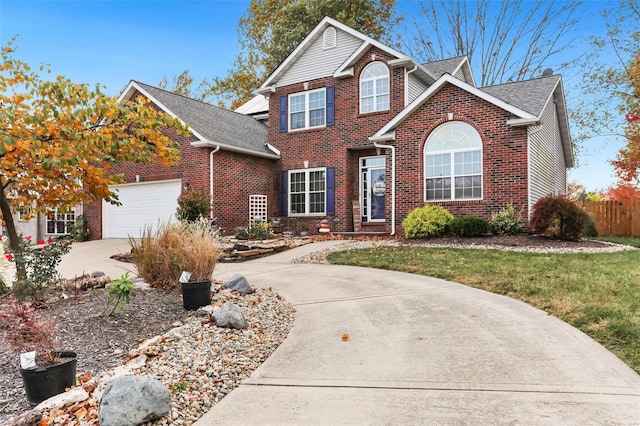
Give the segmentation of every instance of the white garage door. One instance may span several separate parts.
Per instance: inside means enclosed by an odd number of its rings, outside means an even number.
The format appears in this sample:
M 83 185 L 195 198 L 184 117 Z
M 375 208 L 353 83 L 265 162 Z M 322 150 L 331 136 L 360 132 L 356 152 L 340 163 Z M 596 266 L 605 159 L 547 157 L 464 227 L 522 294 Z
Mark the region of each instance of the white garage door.
M 181 191 L 181 179 L 119 185 L 114 187 L 118 189 L 118 197 L 122 205 L 118 206 L 112 205 L 103 201 L 102 216 L 102 238 L 127 238 L 131 236 L 136 238 L 140 237 L 143 229 L 150 225 L 155 230 L 159 223 L 163 223 L 174 219 L 177 206 L 177 200 Z

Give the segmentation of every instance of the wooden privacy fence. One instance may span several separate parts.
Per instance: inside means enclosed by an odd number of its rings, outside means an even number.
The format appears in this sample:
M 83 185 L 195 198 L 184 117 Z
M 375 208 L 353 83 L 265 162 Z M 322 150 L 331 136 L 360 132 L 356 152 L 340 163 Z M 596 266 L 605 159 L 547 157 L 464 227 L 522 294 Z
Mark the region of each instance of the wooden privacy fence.
M 596 228 L 598 235 L 607 236 L 640 236 L 640 201 L 581 201 L 576 203 L 594 218 Z

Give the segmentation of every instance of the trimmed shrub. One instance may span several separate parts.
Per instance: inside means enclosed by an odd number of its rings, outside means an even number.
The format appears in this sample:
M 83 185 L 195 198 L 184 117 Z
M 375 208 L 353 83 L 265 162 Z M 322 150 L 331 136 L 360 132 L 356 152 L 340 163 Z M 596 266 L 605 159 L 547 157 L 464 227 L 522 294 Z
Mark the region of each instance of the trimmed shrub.
M 176 213 L 178 220 L 189 222 L 194 222 L 202 217 L 207 217 L 210 212 L 210 200 L 209 198 L 202 189 L 196 189 L 190 187 L 182 192 L 178 198 L 178 205 Z
M 490 231 L 489 222 L 485 219 L 469 215 L 463 215 L 452 220 L 449 225 L 450 232 L 458 236 L 467 238 L 480 236 L 488 234 Z
M 440 236 L 447 231 L 449 223 L 453 220 L 453 216 L 444 208 L 440 206 L 427 204 L 423 207 L 412 210 L 402 222 L 402 226 L 406 237 L 412 239 L 428 238 Z
M 595 220 L 592 215 L 587 213 L 587 220 L 585 226 L 583 230 L 583 236 L 588 237 L 597 237 L 598 235 L 595 224 Z
M 489 222 L 491 232 L 497 235 L 502 235 L 506 234 L 511 235 L 516 235 L 520 233 L 524 230 L 524 224 L 521 212 L 516 211 L 513 204 L 509 203 L 499 212 L 493 214 Z
M 530 222 L 531 229 L 537 234 L 550 236 L 550 237 L 563 240 L 579 240 L 585 227 L 588 222 L 588 214 L 565 196 L 547 196 L 538 200 L 533 207 L 533 211 Z

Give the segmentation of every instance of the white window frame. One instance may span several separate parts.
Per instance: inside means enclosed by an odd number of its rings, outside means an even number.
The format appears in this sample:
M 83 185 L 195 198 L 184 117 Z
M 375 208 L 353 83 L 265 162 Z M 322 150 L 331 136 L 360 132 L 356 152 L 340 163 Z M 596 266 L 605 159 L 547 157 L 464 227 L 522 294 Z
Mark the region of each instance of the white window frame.
M 316 89 L 302 92 L 294 93 L 288 95 L 288 109 L 287 113 L 288 125 L 288 130 L 292 132 L 310 129 L 326 127 L 327 118 L 326 93 L 326 88 Z M 320 125 L 311 126 L 310 123 L 311 119 L 310 115 L 311 111 L 319 110 L 321 108 L 316 108 L 310 111 L 309 102 L 310 95 L 315 93 L 322 93 L 323 107 L 322 105 L 323 115 L 323 123 Z M 292 121 L 292 114 L 298 114 L 304 112 L 305 117 L 304 122 L 304 127 L 296 128 L 295 129 L 291 127 Z M 301 97 L 299 96 L 304 96 L 304 110 L 296 111 L 292 111 L 292 98 Z
M 390 74 L 388 66 L 384 63 L 379 61 L 375 61 L 367 65 L 362 71 L 360 75 L 359 90 L 359 109 L 361 114 L 364 114 L 382 111 L 388 111 L 390 108 L 391 97 L 390 96 Z M 383 66 L 386 70 L 386 75 L 381 75 L 369 77 L 364 77 L 368 69 L 375 66 Z M 373 82 L 373 94 L 365 96 L 363 93 L 363 84 L 368 82 Z M 369 111 L 363 111 L 363 99 L 373 99 L 373 109 Z M 383 96 L 386 96 L 388 100 L 387 104 L 385 108 L 378 108 L 378 98 Z M 379 86 L 381 85 L 383 80 L 386 80 L 386 84 L 387 88 L 386 92 L 382 92 L 378 93 Z
M 288 215 L 294 217 L 321 216 L 326 215 L 327 207 L 327 170 L 325 166 L 320 168 L 313 168 L 289 170 L 288 172 L 287 205 Z M 309 182 L 310 182 L 310 175 L 314 172 L 324 172 L 324 186 L 323 191 L 313 191 L 313 193 L 323 192 L 323 203 L 324 209 L 319 212 L 310 212 L 311 208 L 311 194 Z M 292 211 L 292 194 L 304 194 L 304 204 L 305 212 L 301 213 Z M 292 174 L 304 174 L 304 191 L 292 191 Z
M 483 145 L 480 135 L 475 128 L 467 123 L 459 121 L 445 123 L 434 130 L 428 137 L 423 150 L 423 200 L 428 203 L 432 202 L 461 201 L 465 201 L 482 200 L 484 187 L 483 182 L 483 174 L 484 170 L 483 163 Z M 443 130 L 447 131 L 446 126 L 455 123 L 461 123 L 469 129 L 473 130 L 476 140 L 473 142 L 478 144 L 477 146 L 453 149 L 447 149 L 427 152 L 427 148 L 432 136 Z M 450 188 L 451 194 L 449 198 L 427 199 L 427 180 L 439 178 L 432 176 L 427 176 L 427 156 L 443 155 L 444 154 L 449 155 L 449 174 L 440 176 L 440 178 L 450 179 Z M 479 152 L 480 158 L 480 173 L 462 173 L 456 171 L 455 156 L 460 153 L 466 152 Z M 480 180 L 480 197 L 456 197 L 456 187 L 455 182 L 456 178 L 474 177 L 478 176 Z M 455 139 L 450 140 L 455 141 Z
M 71 227 L 75 224 L 78 218 L 75 209 L 71 208 L 66 212 L 61 212 L 56 209 L 48 210 L 46 216 L 45 226 L 47 235 L 55 235 L 60 236 L 69 234 L 69 223 L 71 223 Z M 65 232 L 58 232 L 58 227 L 54 224 L 54 232 L 49 232 L 49 222 L 58 222 L 62 221 L 65 225 Z M 68 218 L 72 215 L 72 219 Z

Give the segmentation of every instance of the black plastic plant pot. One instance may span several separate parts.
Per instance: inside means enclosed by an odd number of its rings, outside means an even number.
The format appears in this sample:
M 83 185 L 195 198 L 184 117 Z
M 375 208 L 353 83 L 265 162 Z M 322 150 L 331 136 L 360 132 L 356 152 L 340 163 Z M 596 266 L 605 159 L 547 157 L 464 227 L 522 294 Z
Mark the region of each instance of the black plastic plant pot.
M 51 397 L 64 392 L 66 388 L 73 386 L 75 383 L 77 356 L 76 352 L 55 352 L 55 357 L 65 359 L 62 363 L 47 367 L 39 367 L 35 369 L 20 369 L 27 398 L 31 406 L 35 406 Z
M 183 305 L 185 310 L 195 310 L 203 306 L 208 306 L 211 302 L 211 280 L 207 280 L 200 282 L 193 282 L 181 283 L 183 296 Z

